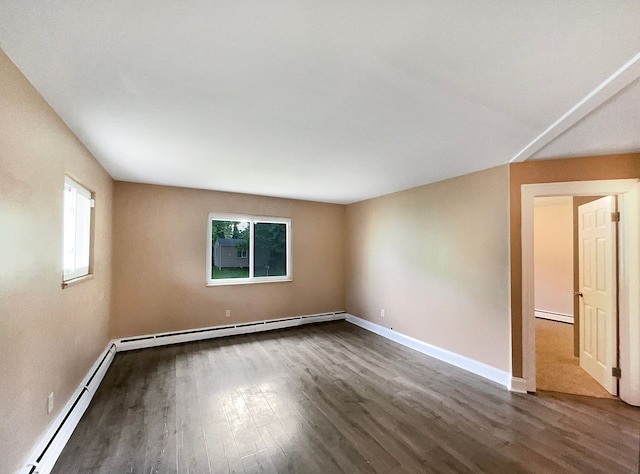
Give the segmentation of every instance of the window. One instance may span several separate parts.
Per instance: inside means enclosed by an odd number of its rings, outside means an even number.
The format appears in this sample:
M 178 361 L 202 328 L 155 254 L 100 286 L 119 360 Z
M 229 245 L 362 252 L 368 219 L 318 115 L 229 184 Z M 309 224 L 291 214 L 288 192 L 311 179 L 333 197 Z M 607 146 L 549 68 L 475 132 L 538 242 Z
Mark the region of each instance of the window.
M 65 176 L 64 191 L 64 217 L 63 240 L 63 283 L 89 274 L 91 231 L 91 210 L 93 204 L 92 193 L 70 178 Z
M 208 222 L 208 240 L 207 281 L 209 285 L 216 285 L 281 281 L 291 281 L 291 220 L 286 218 L 279 218 L 217 214 L 210 214 Z

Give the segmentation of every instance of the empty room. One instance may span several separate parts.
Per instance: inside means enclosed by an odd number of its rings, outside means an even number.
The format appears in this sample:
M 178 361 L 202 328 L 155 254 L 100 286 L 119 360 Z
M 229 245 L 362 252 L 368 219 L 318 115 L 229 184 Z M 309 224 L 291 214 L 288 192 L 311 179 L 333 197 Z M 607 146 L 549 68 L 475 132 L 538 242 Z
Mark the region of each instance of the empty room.
M 149 473 L 245 473 L 640 472 L 640 34 L 640 2 L 542 1 L 223 2 L 64 1 L 0 0 L 0 474 Z

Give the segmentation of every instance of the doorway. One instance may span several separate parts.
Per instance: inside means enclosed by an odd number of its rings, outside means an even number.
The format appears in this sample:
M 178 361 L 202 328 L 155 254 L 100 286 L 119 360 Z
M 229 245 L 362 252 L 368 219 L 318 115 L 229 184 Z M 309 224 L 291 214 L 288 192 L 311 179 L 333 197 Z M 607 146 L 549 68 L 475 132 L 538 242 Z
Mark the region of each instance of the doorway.
M 602 398 L 613 398 L 617 391 L 612 394 L 593 377 L 592 367 L 581 367 L 581 335 L 585 334 L 585 326 L 581 325 L 580 298 L 576 296 L 582 289 L 580 282 L 580 254 L 579 249 L 582 245 L 578 237 L 579 223 L 578 215 L 581 205 L 596 201 L 602 197 L 553 196 L 549 197 L 536 197 L 534 201 L 534 234 L 535 346 L 537 389 Z M 610 350 L 618 350 L 614 343 Z M 588 351 L 582 353 L 590 355 Z
M 524 386 L 528 392 L 536 392 L 536 380 L 534 290 L 533 232 L 534 198 L 545 196 L 577 196 L 614 195 L 618 196 L 621 215 L 619 226 L 620 234 L 619 257 L 620 264 L 619 299 L 620 329 L 619 347 L 621 372 L 619 395 L 622 400 L 633 405 L 640 405 L 640 346 L 638 342 L 640 338 L 640 302 L 638 298 L 637 290 L 640 285 L 640 221 L 640 187 L 637 179 L 622 179 L 618 180 L 586 181 L 521 185 L 521 233 L 522 255 L 522 353 Z

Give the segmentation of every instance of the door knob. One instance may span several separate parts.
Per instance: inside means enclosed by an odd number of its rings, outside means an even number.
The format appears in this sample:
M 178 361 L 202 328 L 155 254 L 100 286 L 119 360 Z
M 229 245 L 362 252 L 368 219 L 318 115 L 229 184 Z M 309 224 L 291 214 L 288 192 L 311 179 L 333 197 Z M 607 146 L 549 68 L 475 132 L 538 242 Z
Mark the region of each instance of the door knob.
M 583 293 L 581 292 L 574 292 L 574 296 L 583 297 Z

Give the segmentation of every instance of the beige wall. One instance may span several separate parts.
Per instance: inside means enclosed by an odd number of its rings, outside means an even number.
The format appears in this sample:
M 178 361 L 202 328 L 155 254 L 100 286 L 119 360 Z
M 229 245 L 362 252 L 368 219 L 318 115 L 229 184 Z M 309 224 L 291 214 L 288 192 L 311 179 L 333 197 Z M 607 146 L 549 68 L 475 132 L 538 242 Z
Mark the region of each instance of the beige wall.
M 345 206 L 220 192 L 116 182 L 114 204 L 114 285 L 114 308 L 112 320 L 112 336 L 119 337 L 326 312 L 345 310 L 344 283 L 344 228 Z M 292 250 L 293 282 L 206 287 L 207 218 L 210 212 L 239 213 L 276 217 L 290 217 L 292 221 Z M 225 318 L 225 309 L 230 309 L 232 318 Z
M 347 312 L 436 346 L 471 358 L 502 370 L 510 371 L 510 353 L 508 205 L 508 169 L 506 165 L 347 206 L 348 271 L 347 276 Z M 381 307 L 385 309 L 385 318 L 380 317 Z
M 521 232 L 521 185 L 526 184 L 615 179 L 640 178 L 640 153 L 631 154 L 535 161 L 510 164 L 510 221 L 511 289 L 512 340 L 512 358 L 513 376 L 522 377 L 522 255 Z
M 111 226 L 112 180 L 0 49 L 0 263 L 0 404 L 0 472 L 12 472 L 21 467 L 26 456 L 65 403 L 108 342 L 111 298 Z M 62 290 L 62 199 L 65 172 L 96 193 L 93 279 Z M 54 392 L 56 406 L 53 414 L 47 415 L 47 394 Z
M 548 197 L 535 199 L 534 216 L 534 257 L 535 279 L 535 307 L 536 311 L 542 311 L 564 315 L 573 316 L 573 197 Z

